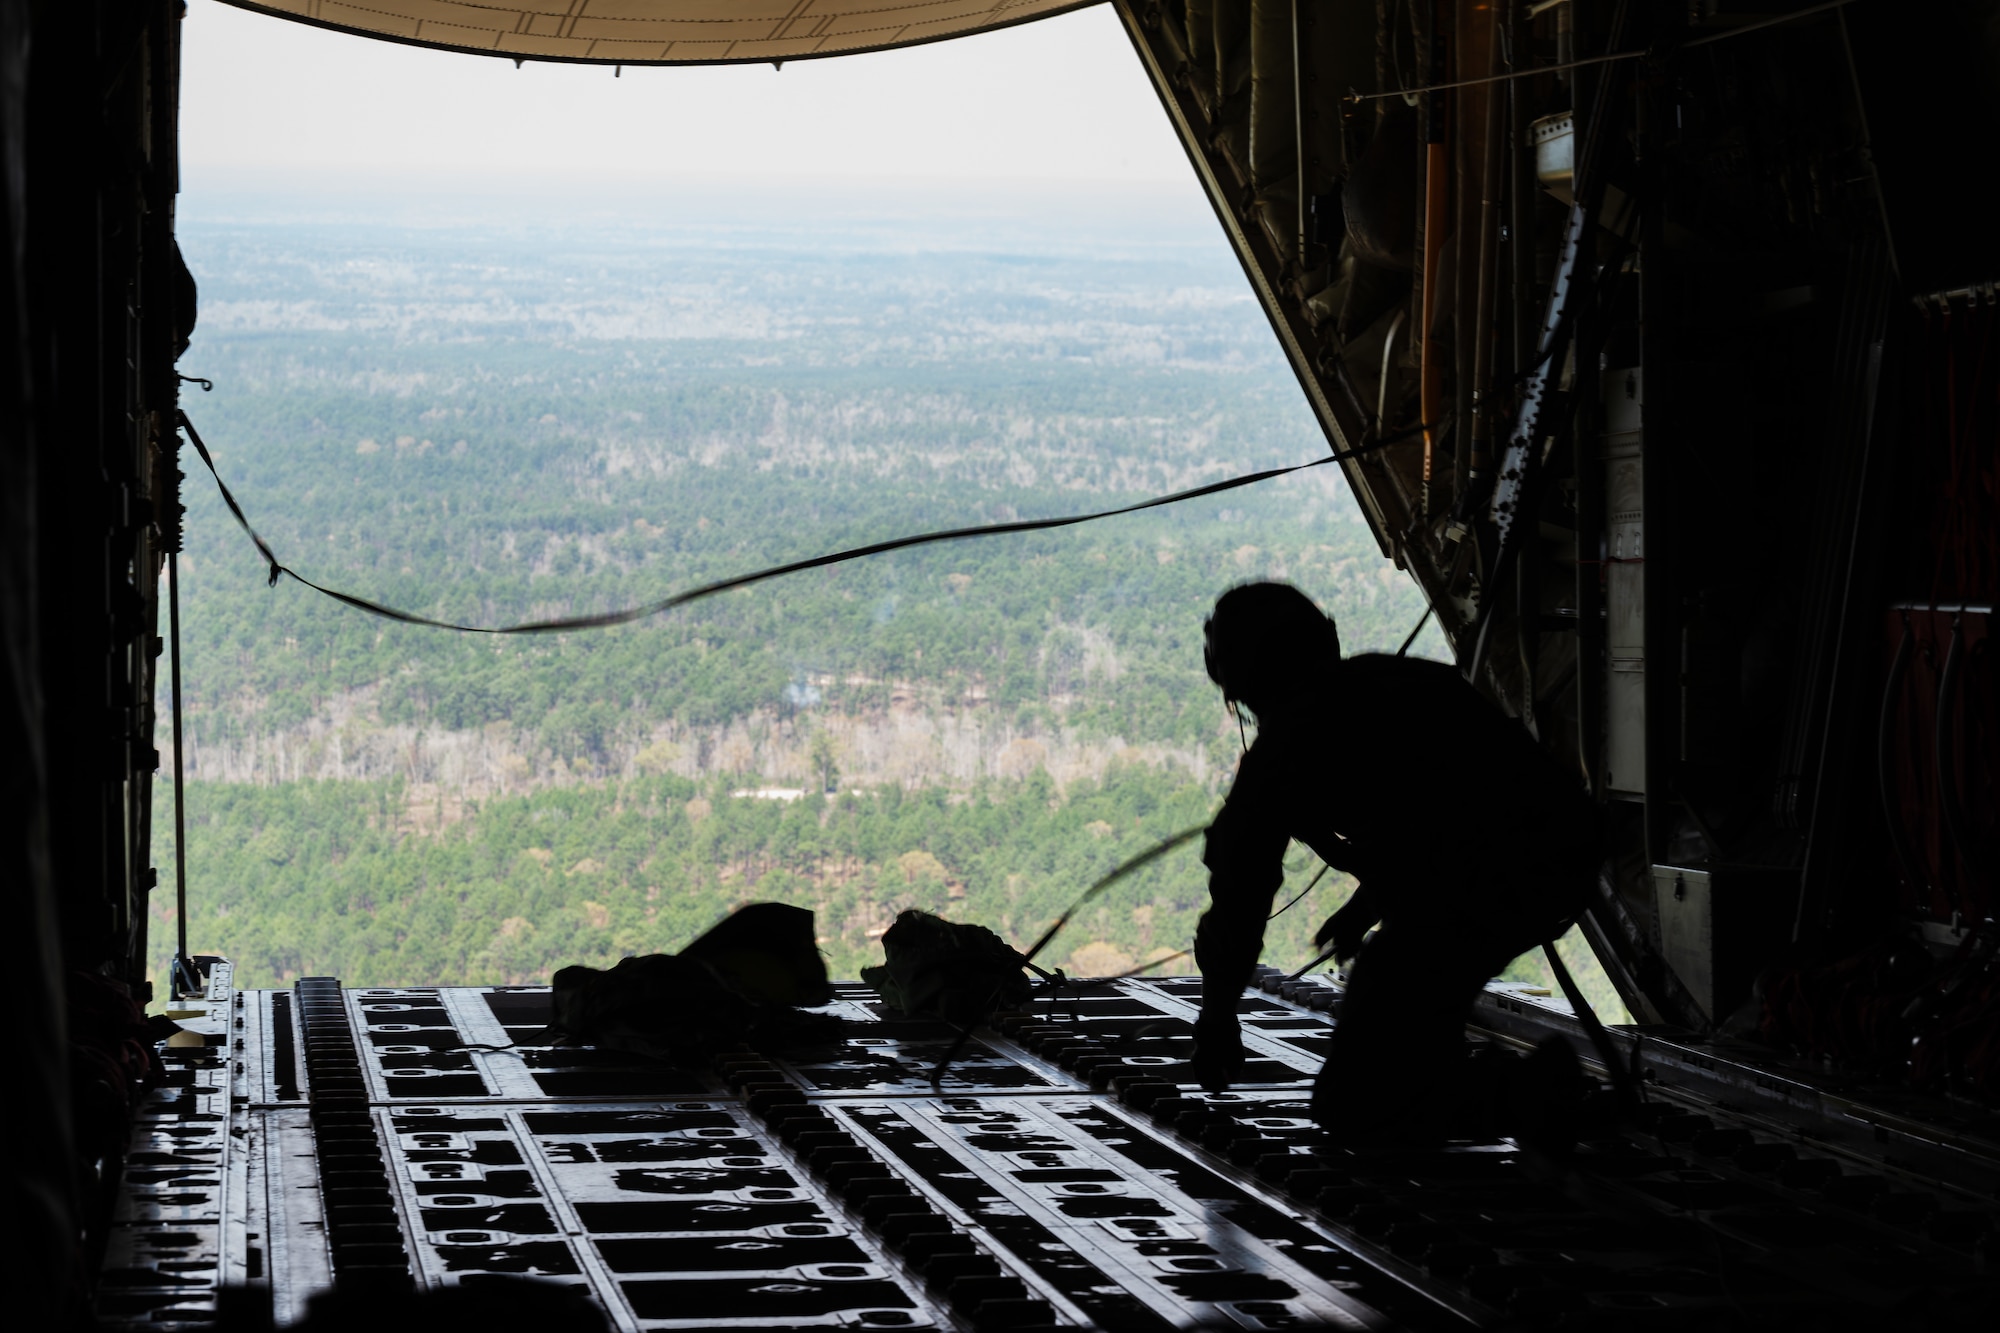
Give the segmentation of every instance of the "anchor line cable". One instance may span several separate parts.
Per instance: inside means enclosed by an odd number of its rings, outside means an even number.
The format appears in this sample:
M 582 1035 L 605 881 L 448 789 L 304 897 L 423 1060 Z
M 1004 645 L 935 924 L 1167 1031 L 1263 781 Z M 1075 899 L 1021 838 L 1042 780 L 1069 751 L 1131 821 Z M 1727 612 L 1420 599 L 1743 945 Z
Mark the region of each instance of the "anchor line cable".
M 497 635 L 552 633 L 614 626 L 646 619 L 698 600 L 784 576 L 908 548 L 971 538 L 1051 530 L 1202 498 L 1379 451 L 1415 436 L 1415 432 L 1398 433 L 1300 464 L 1268 469 L 1106 510 L 1057 517 L 992 523 L 911 535 L 842 550 L 708 583 L 644 604 L 601 614 L 547 619 L 502 626 L 479 626 L 441 620 L 396 608 L 316 582 L 284 564 L 251 523 L 220 474 L 211 455 L 184 410 L 178 421 L 215 481 L 223 501 L 267 564 L 267 586 L 286 578 L 353 608 L 401 623 L 465 633 Z

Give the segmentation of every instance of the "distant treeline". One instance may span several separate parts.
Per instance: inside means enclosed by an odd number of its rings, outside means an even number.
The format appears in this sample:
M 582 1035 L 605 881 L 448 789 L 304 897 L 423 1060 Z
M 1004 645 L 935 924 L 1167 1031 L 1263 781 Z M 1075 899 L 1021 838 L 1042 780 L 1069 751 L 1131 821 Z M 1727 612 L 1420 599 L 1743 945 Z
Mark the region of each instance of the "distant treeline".
M 190 943 L 236 960 L 239 985 L 284 987 L 303 975 L 335 975 L 356 986 L 537 983 L 568 963 L 606 965 L 625 955 L 677 950 L 738 904 L 779 900 L 814 909 L 830 973 L 849 979 L 880 958 L 879 934 L 901 908 L 914 907 L 988 925 L 1025 947 L 1102 873 L 1169 834 L 1209 818 L 1216 798 L 1168 773 L 1129 767 L 1059 793 L 1045 775 L 983 786 L 967 796 L 934 788 L 758 800 L 672 778 L 575 787 L 457 807 L 427 804 L 397 783 L 200 784 L 189 805 Z M 1189 947 L 1208 892 L 1198 841 L 1129 877 L 1083 911 L 1040 961 L 1082 975 L 1108 975 Z M 1352 892 L 1349 877 L 1330 872 L 1304 901 L 1269 924 L 1265 960 L 1290 969 L 1312 958 L 1311 934 Z M 1564 954 L 1608 1019 L 1617 1017 L 1615 995 L 1585 948 L 1570 940 Z M 156 895 L 153 952 L 162 975 L 173 937 L 170 893 Z M 1280 903 L 1307 885 L 1319 862 L 1295 845 Z M 1542 959 L 1528 955 L 1508 975 L 1549 985 Z

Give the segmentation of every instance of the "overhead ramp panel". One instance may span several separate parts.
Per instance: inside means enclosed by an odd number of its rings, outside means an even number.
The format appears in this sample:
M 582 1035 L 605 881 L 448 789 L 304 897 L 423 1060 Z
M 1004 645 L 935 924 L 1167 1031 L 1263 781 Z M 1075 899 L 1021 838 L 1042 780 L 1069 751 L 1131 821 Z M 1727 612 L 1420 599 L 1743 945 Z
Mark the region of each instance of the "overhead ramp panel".
M 360 35 L 440 49 L 520 59 L 639 65 L 758 63 L 877 51 L 969 35 L 1080 8 L 1095 0 L 496 0 L 224 0 L 243 9 Z

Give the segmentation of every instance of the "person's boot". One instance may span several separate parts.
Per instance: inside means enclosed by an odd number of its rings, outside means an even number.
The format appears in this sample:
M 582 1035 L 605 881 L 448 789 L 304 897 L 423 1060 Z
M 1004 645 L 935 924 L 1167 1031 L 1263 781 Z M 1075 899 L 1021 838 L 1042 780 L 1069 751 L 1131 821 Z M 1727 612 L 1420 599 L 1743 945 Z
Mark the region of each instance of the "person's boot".
M 1469 1043 L 1454 1103 L 1446 1126 L 1449 1138 L 1487 1141 L 1511 1136 L 1513 1124 L 1509 1101 L 1516 1071 L 1523 1058 L 1495 1041 Z
M 1524 1147 L 1532 1149 L 1557 1162 L 1568 1158 L 1589 1120 L 1595 1088 L 1584 1074 L 1573 1047 L 1560 1035 L 1551 1035 L 1541 1041 L 1533 1052 L 1513 1063 L 1506 1091 L 1506 1116 L 1513 1138 Z

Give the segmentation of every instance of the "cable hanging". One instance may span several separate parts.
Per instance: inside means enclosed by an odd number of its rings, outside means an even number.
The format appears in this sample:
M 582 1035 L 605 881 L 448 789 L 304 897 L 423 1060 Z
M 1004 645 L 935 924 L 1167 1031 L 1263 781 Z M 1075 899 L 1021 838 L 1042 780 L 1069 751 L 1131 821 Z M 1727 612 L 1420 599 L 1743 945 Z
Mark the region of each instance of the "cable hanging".
M 1268 920 L 1273 920 L 1289 910 L 1309 894 L 1332 868 L 1330 864 L 1323 862 L 1320 869 L 1298 894 L 1269 914 Z
M 1858 0 L 1826 0 L 1826 2 L 1786 14 L 1773 16 L 1674 45 L 1664 45 L 1635 50 L 1606 53 L 1561 63 L 1410 88 L 1399 88 L 1377 93 L 1350 92 L 1342 100 L 1353 103 L 1399 98 L 1412 98 L 1427 94 L 1563 72 L 1610 62 L 1671 54 L 1675 51 L 1691 49 L 1845 7 Z
M 1104 890 L 1207 831 L 1209 825 L 1207 821 L 1175 833 L 1122 862 L 1089 886 L 1044 932 L 1022 956 L 1024 966 L 1033 969 L 1033 961 L 1078 912 Z M 941 1087 L 944 1074 L 971 1038 L 976 1022 L 966 1024 L 932 1070 L 928 1079 L 933 1087 Z M 989 1014 L 1000 996 L 1000 987 L 996 986 L 981 1011 Z M 1160 959 L 1150 966 L 1171 960 Z
M 1381 450 L 1412 437 L 1410 432 L 1380 439 L 1301 464 L 1269 469 L 1107 510 L 1052 518 L 992 523 L 907 536 L 809 558 L 702 585 L 642 605 L 595 615 L 556 618 L 496 627 L 471 625 L 441 620 L 398 609 L 315 582 L 282 563 L 254 527 L 220 475 L 209 452 L 184 410 L 178 421 L 214 479 L 225 504 L 266 562 L 270 586 L 283 577 L 356 609 L 402 623 L 463 633 L 498 635 L 553 633 L 614 626 L 642 620 L 702 599 L 783 576 L 912 547 L 971 538 L 1051 530 L 1161 507 L 1228 491 Z

